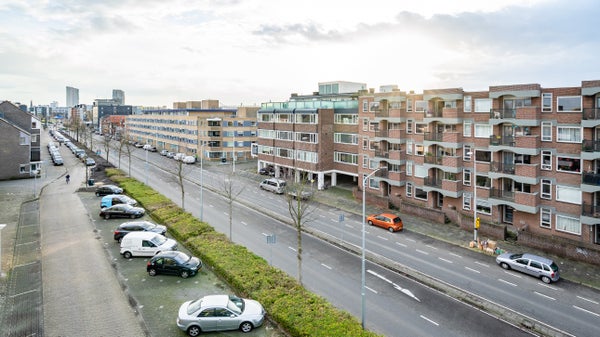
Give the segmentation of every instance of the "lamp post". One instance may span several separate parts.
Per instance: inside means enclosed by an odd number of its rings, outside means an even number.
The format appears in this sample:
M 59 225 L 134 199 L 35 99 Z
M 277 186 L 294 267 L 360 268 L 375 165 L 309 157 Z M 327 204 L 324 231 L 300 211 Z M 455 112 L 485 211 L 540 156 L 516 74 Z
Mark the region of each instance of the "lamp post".
M 479 226 L 479 223 L 477 215 L 477 182 L 476 163 L 475 152 L 474 150 L 468 153 L 470 155 L 473 160 L 473 176 L 471 180 L 472 180 L 473 188 L 473 211 L 474 221 L 473 225 L 474 233 L 474 242 L 477 243 L 477 230 Z
M 233 143 L 232 160 L 233 164 L 232 169 L 234 174 L 235 172 L 235 164 L 236 160 L 235 149 L 235 134 L 236 132 L 234 128 L 233 135 Z
M 148 185 L 148 152 L 150 151 L 146 150 L 145 151 L 145 185 Z
M 365 314 L 366 310 L 365 308 L 366 304 L 365 291 L 366 286 L 365 285 L 366 280 L 365 269 L 365 248 L 366 216 L 366 185 L 369 178 L 379 171 L 387 167 L 380 167 L 364 177 L 363 179 L 362 190 L 362 241 L 361 268 L 361 324 L 364 331 L 365 327 Z
M 1 248 L 1 233 L 2 229 L 6 227 L 6 224 L 0 224 L 0 278 L 5 276 L 2 271 L 2 267 Z
M 200 220 L 203 221 L 203 166 L 204 146 L 205 144 L 203 140 L 201 144 L 200 164 L 201 168 L 200 179 L 200 189 L 201 187 L 200 194 L 200 202 L 201 206 L 200 211 Z

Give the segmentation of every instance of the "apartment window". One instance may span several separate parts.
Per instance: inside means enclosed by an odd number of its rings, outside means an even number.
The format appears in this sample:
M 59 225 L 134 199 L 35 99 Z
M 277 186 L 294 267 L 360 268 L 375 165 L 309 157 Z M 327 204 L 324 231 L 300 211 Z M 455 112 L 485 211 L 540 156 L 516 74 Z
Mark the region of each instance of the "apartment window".
M 415 155 L 420 156 L 424 156 L 424 146 L 422 145 L 416 144 L 415 147 Z
M 463 169 L 463 185 L 467 186 L 471 186 L 472 169 Z
M 356 114 L 335 114 L 335 124 L 353 125 L 357 125 L 358 123 L 358 115 Z
M 552 198 L 552 181 L 547 179 L 542 179 L 541 182 L 541 198 L 544 199 L 551 200 Z
M 400 172 L 400 165 L 398 164 L 390 164 L 392 163 L 388 164 L 388 172 Z
M 552 141 L 552 123 L 550 122 L 542 122 L 541 124 L 542 132 L 541 141 L 550 142 Z
M 422 165 L 414 165 L 414 176 L 418 178 L 423 178 L 428 177 L 428 169 Z
M 540 227 L 545 228 L 551 228 L 551 217 L 552 213 L 551 209 L 547 208 L 541 208 L 540 211 Z
M 529 184 L 518 182 L 514 182 L 514 190 L 517 192 L 527 193 L 531 193 L 531 185 Z
M 408 161 L 407 163 L 406 161 L 406 175 L 408 176 L 412 176 L 413 174 L 413 163 L 412 161 Z
M 456 108 L 456 101 L 444 101 L 444 108 Z
M 468 121 L 464 121 L 463 124 L 463 136 L 466 137 L 471 137 L 472 135 L 472 122 Z
M 282 148 L 277 148 L 276 151 L 276 156 L 284 158 L 294 159 L 294 152 L 292 149 Z
M 463 148 L 463 160 L 468 161 L 470 161 L 472 157 L 472 147 L 469 145 L 464 145 Z
M 276 116 L 275 121 L 281 123 L 288 123 L 292 121 L 291 117 L 290 119 L 290 114 L 284 113 L 280 114 L 276 114 Z
M 367 137 L 363 137 L 363 150 L 367 150 L 368 148 L 369 143 L 369 139 Z
M 427 101 L 417 100 L 419 101 L 415 101 L 415 112 L 425 112 L 427 111 L 428 103 Z
M 272 155 L 273 153 L 273 147 L 261 145 L 259 145 L 258 148 L 258 152 L 259 154 Z
M 514 164 L 531 164 L 531 155 L 515 154 Z
M 580 143 L 582 142 L 581 129 L 581 127 L 574 127 L 558 126 L 557 129 L 557 142 Z
M 463 99 L 464 105 L 463 109 L 464 111 L 465 112 L 471 112 L 472 110 L 472 97 L 470 96 L 464 96 L 464 101 Z
M 416 187 L 414 189 L 414 198 L 417 199 L 425 201 L 429 200 L 428 199 L 428 193 L 424 190 L 422 188 Z
M 424 132 L 428 132 L 428 124 L 426 123 L 415 123 L 415 134 L 424 134 Z
M 380 102 L 371 102 L 369 105 L 369 111 L 371 112 L 375 112 L 380 111 Z
M 379 123 L 375 121 L 371 121 L 369 127 L 369 131 L 373 132 L 377 130 L 378 130 L 379 124 Z
M 574 173 L 579 173 L 581 170 L 581 159 L 577 158 L 565 157 L 558 157 L 557 155 L 557 165 L 556 169 L 557 171 Z
M 489 113 L 491 110 L 492 104 L 492 100 L 490 99 L 475 99 L 474 102 L 474 106 L 475 112 L 480 112 Z
M 556 215 L 556 230 L 570 233 L 580 235 L 581 233 L 581 224 L 579 219 L 562 215 Z
M 407 140 L 406 145 L 406 154 L 412 155 L 413 153 L 413 142 L 411 140 Z
M 542 112 L 552 112 L 552 93 L 542 93 Z
M 462 206 L 463 210 L 469 210 L 469 212 L 472 208 L 471 204 L 472 196 L 470 193 L 463 193 Z
M 475 137 L 478 138 L 489 138 L 492 134 L 492 125 L 484 124 L 476 124 L 475 127 Z
M 368 101 L 364 100 L 362 106 L 362 111 L 364 112 L 368 112 Z
M 318 135 L 314 133 L 306 133 L 298 132 L 294 135 L 296 135 L 296 141 L 311 143 L 318 143 Z M 357 138 L 359 137 L 357 136 L 356 136 Z
M 318 121 L 317 116 L 316 114 L 296 114 L 295 117 L 295 122 L 299 124 L 317 124 Z
M 291 131 L 277 131 L 277 139 L 284 140 L 292 140 L 293 134 Z
M 413 110 L 413 102 L 412 98 L 408 98 L 407 100 L 407 104 L 406 111 L 408 112 L 412 112 Z
M 413 125 L 414 121 L 412 119 L 408 119 L 406 123 L 406 130 L 407 134 L 412 134 L 413 132 Z
M 549 151 L 543 150 L 541 153 L 541 169 L 544 170 L 552 170 L 552 155 L 551 151 Z
M 476 213 L 486 214 L 487 215 L 491 215 L 491 208 L 489 203 L 487 200 L 483 200 L 480 199 L 476 200 L 476 206 L 477 208 Z
M 363 168 L 367 168 L 368 166 L 369 161 L 369 157 L 367 155 L 363 155 Z
M 29 145 L 30 143 L 30 138 L 26 133 L 22 132 L 20 132 L 19 143 L 21 145 Z
M 489 177 L 477 175 L 475 178 L 475 182 L 477 187 L 488 188 L 490 188 L 491 184 L 491 180 Z
M 563 202 L 581 205 L 582 194 L 580 189 L 575 187 L 556 185 L 556 200 Z
M 337 162 L 347 164 L 358 165 L 358 155 L 356 154 L 340 152 L 334 152 L 334 161 Z
M 345 144 L 358 145 L 358 135 L 354 134 L 346 133 L 334 133 L 334 143 Z
M 491 162 L 491 151 L 476 150 L 475 153 L 475 160 L 478 162 Z
M 381 167 L 381 165 L 379 161 L 374 160 L 370 160 L 369 163 L 369 169 L 374 170 L 375 170 Z
M 413 196 L 413 184 L 411 183 L 406 183 L 406 197 L 410 197 L 409 198 Z
M 312 163 L 317 163 L 318 161 L 318 154 L 315 152 L 306 151 L 296 150 L 296 159 L 300 161 Z
M 582 112 L 582 96 L 558 96 L 557 99 L 557 112 Z
M 375 179 L 369 178 L 369 183 L 368 181 L 369 188 L 379 190 L 380 186 L 380 182 L 379 181 Z
M 369 129 L 369 119 L 367 118 L 363 118 L 363 131 L 368 131 Z

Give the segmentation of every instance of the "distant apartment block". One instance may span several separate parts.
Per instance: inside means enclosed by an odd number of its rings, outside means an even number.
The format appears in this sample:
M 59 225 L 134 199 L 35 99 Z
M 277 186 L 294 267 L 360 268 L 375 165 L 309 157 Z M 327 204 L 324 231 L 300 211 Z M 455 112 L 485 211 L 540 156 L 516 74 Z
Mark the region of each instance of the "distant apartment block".
M 112 99 L 114 100 L 117 105 L 125 105 L 125 92 L 122 90 L 117 89 L 113 89 L 112 94 Z
M 79 89 L 73 87 L 67 86 L 66 89 L 66 106 L 69 107 L 73 107 L 79 104 Z

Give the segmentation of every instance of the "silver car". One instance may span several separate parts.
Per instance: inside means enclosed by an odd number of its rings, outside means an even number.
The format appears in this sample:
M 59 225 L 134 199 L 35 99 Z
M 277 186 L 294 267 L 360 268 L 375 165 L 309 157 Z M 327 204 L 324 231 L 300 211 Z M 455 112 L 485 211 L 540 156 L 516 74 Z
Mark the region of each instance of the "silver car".
M 198 336 L 201 332 L 235 330 L 239 329 L 243 332 L 249 332 L 254 328 L 261 326 L 264 320 L 265 312 L 261 304 L 254 300 L 239 298 L 235 296 L 225 295 L 209 295 L 193 301 L 188 301 L 182 304 L 179 310 L 177 321 L 177 325 L 181 330 L 186 331 L 189 336 Z
M 555 282 L 559 280 L 559 267 L 550 259 L 527 253 L 521 254 L 503 253 L 496 258 L 496 263 L 504 269 L 508 270 L 513 269 L 533 276 L 540 279 L 545 283 Z

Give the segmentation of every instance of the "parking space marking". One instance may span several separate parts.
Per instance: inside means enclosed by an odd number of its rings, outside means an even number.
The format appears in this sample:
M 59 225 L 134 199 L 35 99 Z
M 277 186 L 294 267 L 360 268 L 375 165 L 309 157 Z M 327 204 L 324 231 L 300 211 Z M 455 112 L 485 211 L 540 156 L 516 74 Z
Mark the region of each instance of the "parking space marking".
M 522 278 L 521 275 L 520 275 L 516 273 L 505 270 L 505 272 L 504 270 L 505 274 L 509 275 L 516 278 Z
M 332 270 L 332 267 L 329 266 L 323 263 L 321 263 L 321 267 L 322 266 L 330 270 Z
M 413 242 L 413 243 L 417 241 L 416 240 L 409 238 L 405 238 L 405 240 Z
M 462 256 L 454 253 L 452 253 L 451 252 L 447 254 L 454 256 L 458 258 L 462 258 Z
M 438 250 L 438 248 L 431 245 L 427 245 L 425 246 L 435 250 Z
M 367 286 L 365 286 L 365 288 L 372 292 L 376 294 L 377 294 L 379 293 L 375 290 Z
M 351 228 L 355 228 L 353 226 L 349 224 L 345 224 L 346 227 Z
M 389 239 L 378 235 L 377 237 L 383 240 L 387 241 Z

